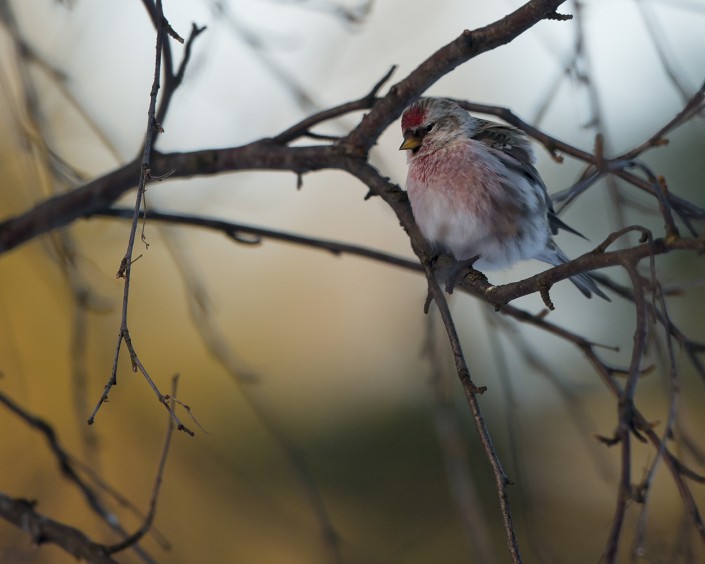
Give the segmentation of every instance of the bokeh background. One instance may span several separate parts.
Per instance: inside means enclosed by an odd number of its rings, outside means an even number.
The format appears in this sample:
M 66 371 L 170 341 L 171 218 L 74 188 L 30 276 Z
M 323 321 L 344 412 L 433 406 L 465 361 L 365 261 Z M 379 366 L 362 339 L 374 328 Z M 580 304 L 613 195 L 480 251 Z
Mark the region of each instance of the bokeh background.
M 286 449 L 294 450 L 307 465 L 306 479 L 317 487 L 348 563 L 475 562 L 454 506 L 439 444 L 447 411 L 457 417 L 495 562 L 508 561 L 492 481 L 437 325 L 423 313 L 425 279 L 393 267 L 274 242 L 245 247 L 212 232 L 162 226 L 146 222 L 148 248 L 137 242 L 129 317 L 131 335 L 140 357 L 164 392 L 179 373 L 179 395 L 202 425 L 194 438 L 177 434 L 170 452 L 155 525 L 172 547 L 165 552 L 153 536 L 142 544 L 158 562 L 316 563 L 330 561 L 308 490 Z M 233 146 L 278 133 L 310 113 L 362 96 L 395 64 L 395 82 L 462 31 L 491 23 L 521 4 L 508 1 L 377 2 L 165 0 L 164 9 L 174 29 L 186 37 L 192 22 L 209 27 L 194 45 L 193 57 L 156 145 L 163 151 Z M 168 421 L 142 377 L 132 373 L 123 352 L 118 385 L 90 428 L 84 423 L 110 374 L 118 328 L 123 285 L 114 276 L 126 246 L 129 225 L 122 220 L 96 218 L 77 222 L 64 233 L 36 240 L 0 257 L 0 390 L 53 426 L 65 447 L 139 508 L 146 511 Z M 142 143 L 153 71 L 154 31 L 140 1 L 1 1 L 4 26 L 0 31 L 0 217 L 15 215 L 51 194 L 131 160 Z M 506 46 L 472 60 L 435 84 L 429 93 L 503 106 L 559 138 L 591 151 L 597 125 L 604 130 L 607 154 L 618 154 L 642 142 L 677 113 L 705 78 L 705 4 L 698 1 L 600 1 L 567 2 L 562 10 L 581 16 L 571 23 L 543 22 Z M 613 433 L 617 407 L 577 349 L 553 337 L 511 324 L 465 295 L 451 301 L 475 382 L 490 388 L 481 401 L 498 450 L 515 485 L 510 493 L 527 562 L 594 562 L 600 559 L 613 514 L 620 452 L 598 445 L 592 435 Z M 148 208 L 193 213 L 362 245 L 411 258 L 408 239 L 381 199 L 364 200 L 366 188 L 340 172 L 306 174 L 300 190 L 292 173 L 246 173 L 150 184 Z M 0 408 L 0 491 L 37 500 L 37 511 L 81 528 L 99 542 L 116 541 L 60 473 L 41 436 Z M 632 343 L 633 310 L 622 302 L 587 301 L 568 283 L 551 292 L 558 307 L 549 319 L 618 350 L 605 350 L 606 359 L 625 363 Z M 670 145 L 650 152 L 645 159 L 676 193 L 705 206 L 705 123 L 698 117 L 669 136 Z M 562 216 L 593 243 L 563 235 L 559 244 L 571 257 L 586 251 L 617 227 L 613 200 L 603 182 L 593 188 Z M 681 500 L 662 468 L 653 490 L 649 526 L 649 561 L 670 561 L 683 515 Z M 0 522 L 0 562 L 73 562 L 54 546 L 33 547 L 24 533 Z M 693 339 L 702 339 L 703 292 L 698 286 L 669 303 L 674 320 Z M 372 161 L 393 181 L 403 185 L 406 165 L 395 124 L 372 151 Z M 684 420 L 696 438 L 702 426 L 702 384 L 681 352 Z M 662 369 L 642 381 L 639 403 L 651 420 L 664 422 L 668 406 Z M 583 169 L 569 157 L 560 165 L 537 145 L 540 172 L 553 192 L 571 185 Z M 658 260 L 664 284 L 702 279 L 703 263 L 673 255 Z M 626 222 L 663 229 L 650 201 L 627 188 Z M 529 263 L 490 276 L 495 283 L 513 281 L 542 270 Z M 320 127 L 320 132 L 340 135 L 356 123 L 357 114 Z M 648 467 L 653 451 L 635 447 L 634 480 Z M 532 350 L 549 367 L 553 381 L 526 361 L 522 347 Z M 132 531 L 141 520 L 115 503 L 124 525 Z M 438 407 L 439 377 L 451 394 L 448 406 Z M 534 313 L 543 306 L 535 296 L 517 302 Z M 571 54 L 582 33 L 584 56 L 575 64 Z M 633 532 L 640 508 L 631 507 L 627 529 Z M 21 57 L 18 38 L 31 47 L 32 57 Z M 140 561 L 129 551 L 117 556 L 122 563 Z M 428 339 L 436 344 L 437 363 L 429 359 Z M 87 307 L 79 307 L 76 295 L 87 295 Z

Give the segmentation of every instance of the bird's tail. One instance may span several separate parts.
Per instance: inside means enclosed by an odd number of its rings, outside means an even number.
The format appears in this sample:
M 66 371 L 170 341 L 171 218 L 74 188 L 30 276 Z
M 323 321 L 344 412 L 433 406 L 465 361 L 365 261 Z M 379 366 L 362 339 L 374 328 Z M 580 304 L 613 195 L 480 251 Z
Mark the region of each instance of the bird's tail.
M 594 294 L 608 301 L 612 300 L 603 292 L 599 288 L 593 277 L 586 273 L 581 273 L 570 277 L 570 281 L 589 299 Z M 554 266 L 558 266 L 566 263 L 570 260 L 553 241 L 549 241 L 545 251 L 541 255 L 534 257 L 538 260 L 545 262 Z

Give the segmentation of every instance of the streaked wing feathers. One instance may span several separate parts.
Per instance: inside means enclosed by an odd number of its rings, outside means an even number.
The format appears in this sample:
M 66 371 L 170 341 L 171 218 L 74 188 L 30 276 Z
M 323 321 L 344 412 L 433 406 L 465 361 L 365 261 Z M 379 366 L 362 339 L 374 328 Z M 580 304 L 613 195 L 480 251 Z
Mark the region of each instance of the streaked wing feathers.
M 477 132 L 473 135 L 473 139 L 481 142 L 493 149 L 509 155 L 524 165 L 529 165 L 533 167 L 534 159 L 534 154 L 532 149 L 530 143 L 523 132 L 511 126 L 497 123 L 477 118 L 480 126 Z

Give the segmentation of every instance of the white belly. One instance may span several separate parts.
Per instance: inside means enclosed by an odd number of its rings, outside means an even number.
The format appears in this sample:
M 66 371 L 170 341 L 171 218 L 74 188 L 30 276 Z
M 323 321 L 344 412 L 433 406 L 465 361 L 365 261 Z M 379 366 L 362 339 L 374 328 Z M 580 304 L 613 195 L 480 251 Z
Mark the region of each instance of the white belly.
M 449 199 L 443 192 L 416 185 L 412 180 L 407 184 L 408 194 L 411 201 L 417 223 L 424 237 L 437 250 L 449 252 L 458 260 L 465 260 L 480 255 L 475 267 L 479 270 L 496 270 L 508 268 L 519 261 L 533 258 L 542 252 L 548 243 L 549 231 L 545 221 L 531 221 L 522 226 L 522 237 L 500 237 L 494 225 L 489 220 L 493 217 L 483 208 L 490 203 L 480 201 L 478 213 Z

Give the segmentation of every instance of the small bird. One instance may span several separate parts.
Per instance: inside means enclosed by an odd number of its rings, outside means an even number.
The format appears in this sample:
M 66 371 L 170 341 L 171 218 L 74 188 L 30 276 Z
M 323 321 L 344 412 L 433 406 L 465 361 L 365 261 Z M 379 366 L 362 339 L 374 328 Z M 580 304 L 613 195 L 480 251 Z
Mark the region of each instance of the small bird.
M 556 216 L 546 188 L 534 165 L 535 157 L 528 138 L 522 131 L 511 126 L 474 117 L 454 102 L 448 99 L 425 97 L 411 104 L 403 113 L 401 123 L 404 140 L 399 149 L 407 151 L 408 172 L 406 187 L 415 219 L 426 240 L 437 250 L 451 253 L 457 261 L 471 264 L 482 271 L 508 268 L 521 260 L 535 259 L 556 266 L 570 261 L 551 238 L 560 228 L 581 236 Z M 588 274 L 583 273 L 569 278 L 587 298 L 594 294 L 609 300 Z

